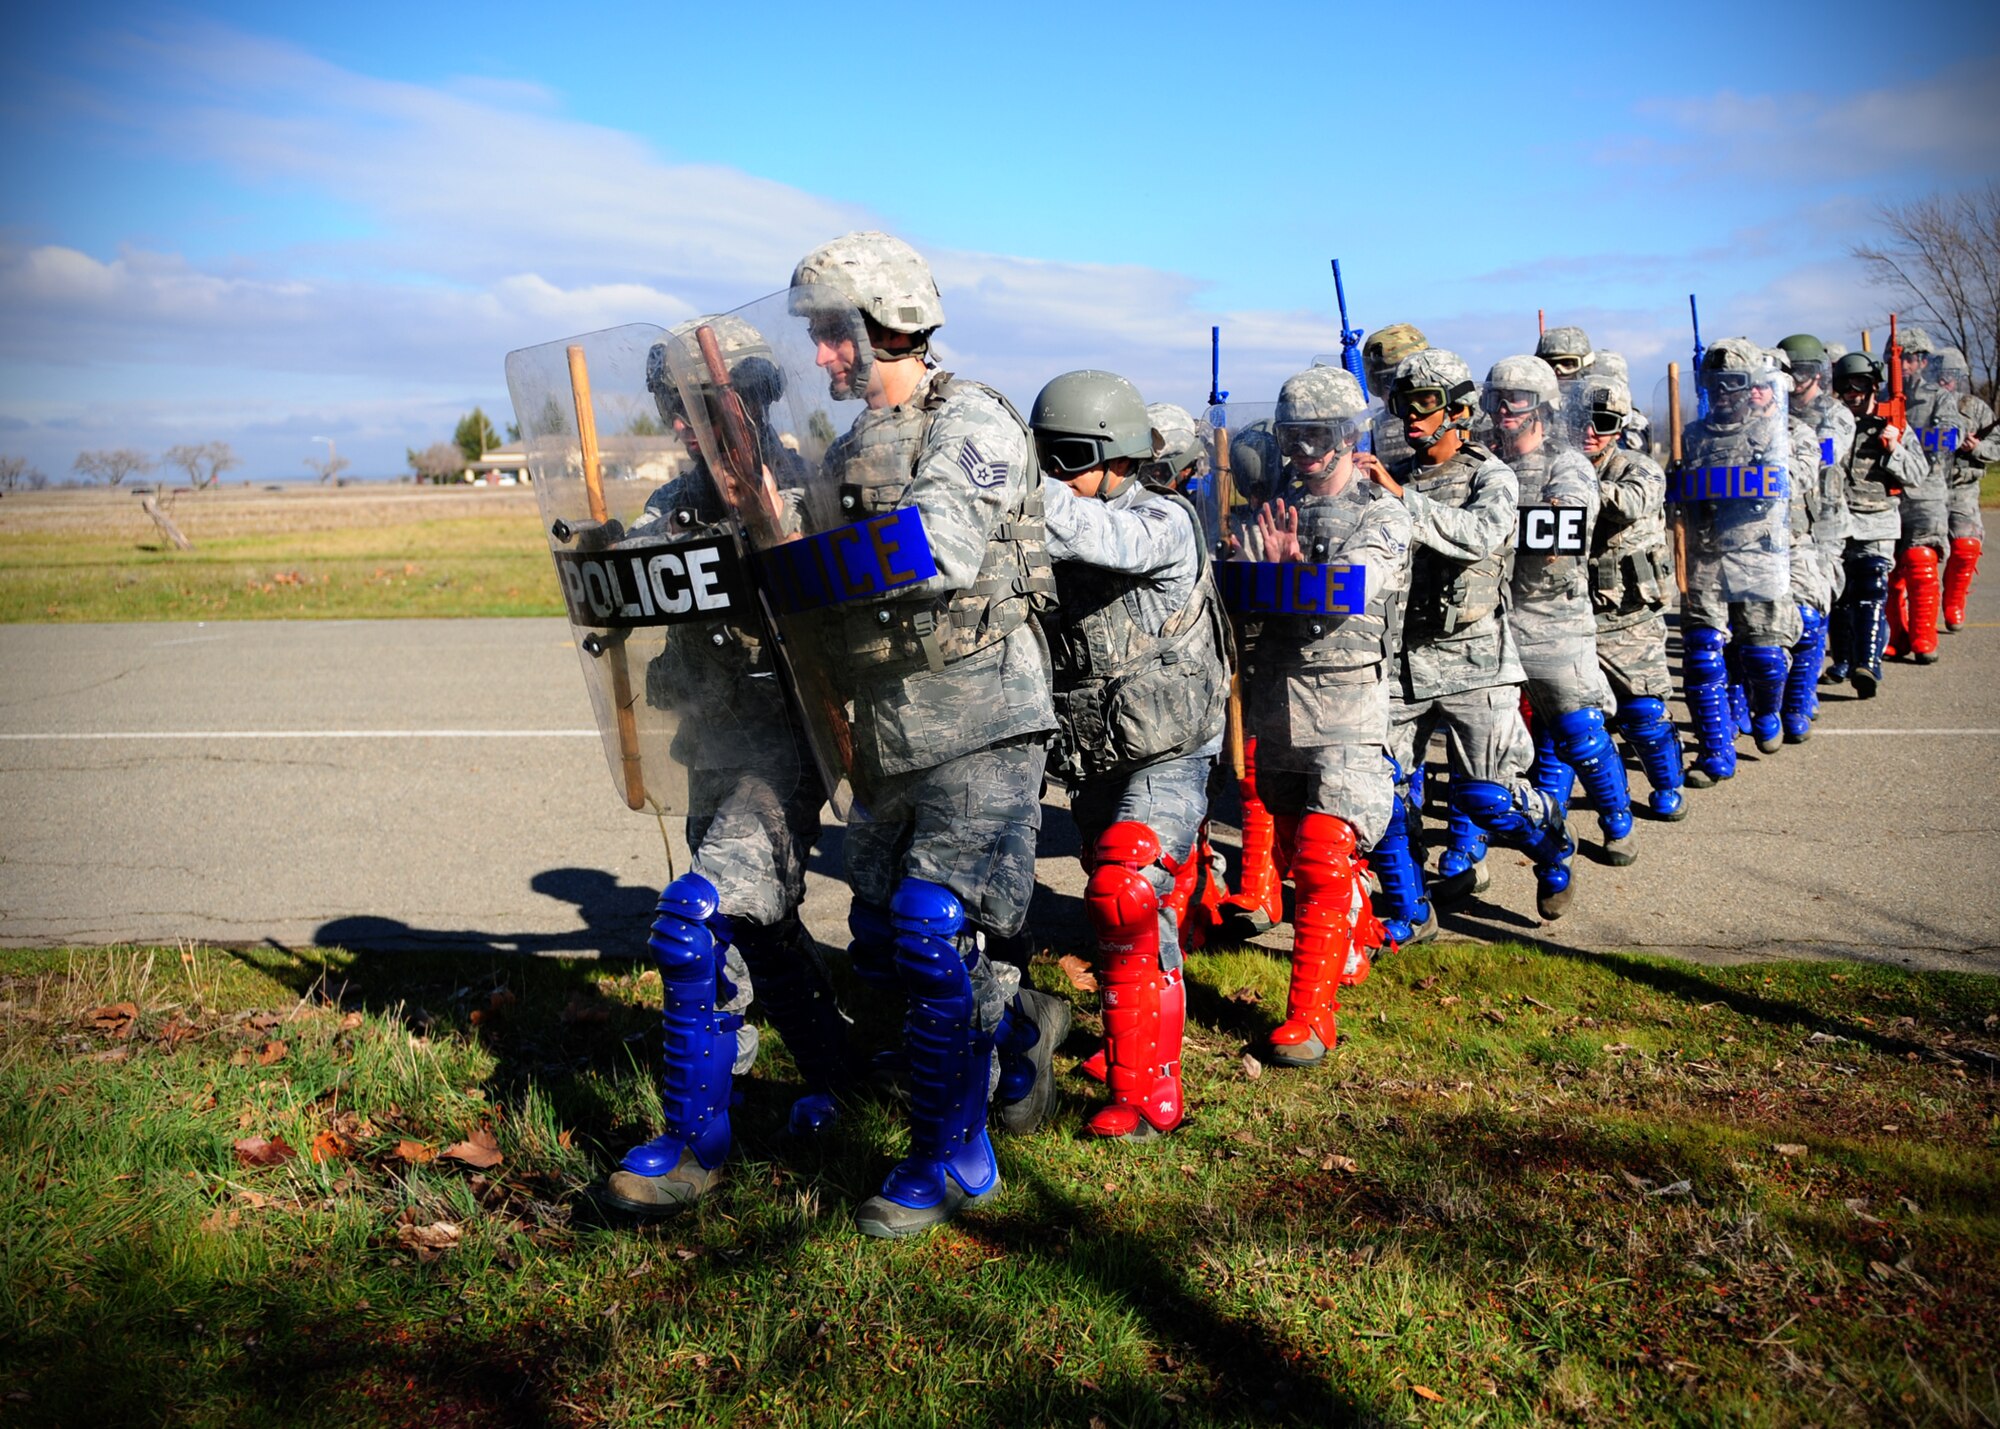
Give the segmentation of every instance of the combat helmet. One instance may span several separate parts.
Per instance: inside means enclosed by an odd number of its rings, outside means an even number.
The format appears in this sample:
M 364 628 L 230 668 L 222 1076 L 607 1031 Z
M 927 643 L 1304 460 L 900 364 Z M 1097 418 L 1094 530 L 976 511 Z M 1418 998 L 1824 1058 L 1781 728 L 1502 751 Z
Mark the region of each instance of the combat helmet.
M 871 360 L 888 361 L 927 356 L 929 335 L 945 322 L 941 296 L 927 263 L 909 244 L 884 232 L 866 231 L 847 234 L 817 248 L 800 261 L 791 277 L 789 311 L 809 319 L 815 339 L 853 339 L 857 364 L 847 381 L 833 380 L 831 394 L 837 400 L 861 396 L 870 378 Z M 908 344 L 884 345 L 876 340 L 876 331 L 911 337 Z
M 1424 416 L 1443 410 L 1445 418 L 1428 438 L 1414 438 L 1411 445 L 1426 454 L 1450 430 L 1470 431 L 1476 385 L 1463 358 L 1448 350 L 1428 348 L 1410 355 L 1398 364 L 1389 397 L 1389 406 L 1400 416 Z
M 1300 465 L 1310 464 L 1324 476 L 1323 458 L 1357 448 L 1368 408 L 1358 380 L 1342 367 L 1320 364 L 1292 376 L 1281 388 L 1274 416 L 1274 427 L 1281 455 Z
M 1593 349 L 1585 331 L 1577 326 L 1558 326 L 1547 330 L 1540 335 L 1534 355 L 1548 365 L 1558 378 L 1567 380 L 1578 375 L 1592 364 Z
M 672 327 L 667 341 L 653 344 L 647 356 L 646 382 L 662 421 L 670 427 L 686 418 L 682 387 L 710 395 L 715 385 L 699 340 L 703 328 L 712 334 L 732 388 L 755 413 L 766 410 L 784 394 L 784 378 L 767 341 L 755 327 L 737 315 L 725 314 L 694 318 Z
M 1198 474 L 1207 453 L 1199 427 L 1191 413 L 1179 405 L 1170 403 L 1154 403 L 1145 407 L 1147 418 L 1162 440 L 1160 455 L 1143 475 L 1146 480 L 1165 485 L 1177 485 L 1183 478 Z
M 1086 369 L 1063 374 L 1046 383 L 1033 404 L 1030 420 L 1042 469 L 1060 477 L 1074 475 L 1122 458 L 1145 463 L 1160 454 L 1164 446 L 1137 388 L 1124 377 L 1106 371 Z M 1113 483 L 1106 483 L 1100 494 L 1110 495 Z
M 1369 391 L 1378 397 L 1386 398 L 1398 365 L 1404 358 L 1429 346 L 1428 340 L 1422 332 L 1412 324 L 1396 323 L 1380 329 L 1363 340 L 1362 355 Z

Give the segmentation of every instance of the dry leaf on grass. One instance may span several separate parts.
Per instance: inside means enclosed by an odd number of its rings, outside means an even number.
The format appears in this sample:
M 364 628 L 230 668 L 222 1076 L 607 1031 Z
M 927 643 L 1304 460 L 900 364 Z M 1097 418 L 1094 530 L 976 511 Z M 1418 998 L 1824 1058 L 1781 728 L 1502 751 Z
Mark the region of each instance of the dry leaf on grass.
M 337 1031 L 341 1033 L 349 1032 L 360 1028 L 365 1021 L 364 1014 L 358 1011 L 352 1011 L 345 1014 L 338 1025 Z
M 1429 1401 L 1442 1403 L 1446 1397 L 1436 1391 L 1424 1385 L 1411 1385 L 1412 1392 Z
M 1081 991 L 1097 991 L 1099 986 L 1095 973 L 1087 962 L 1072 953 L 1058 959 L 1058 964 L 1073 987 Z
M 278 1165 L 296 1157 L 296 1151 L 288 1145 L 281 1135 L 268 1138 L 257 1136 L 241 1138 L 234 1143 L 234 1151 L 240 1163 L 246 1167 L 254 1168 Z
M 124 1039 L 130 1038 L 135 1030 L 140 1010 L 134 1002 L 127 1001 L 96 1008 L 86 1015 L 85 1019 L 95 1031 L 103 1035 Z
M 1808 1149 L 1806 1145 L 1797 1143 L 1773 1143 L 1771 1149 L 1777 1154 L 1788 1157 L 1796 1157 L 1805 1155 Z
M 256 1060 L 259 1065 L 268 1066 L 285 1058 L 288 1053 L 288 1044 L 282 1040 L 270 1040 L 265 1042 L 256 1055 Z
M 502 1163 L 504 1157 L 490 1128 L 480 1127 L 465 1140 L 450 1146 L 441 1153 L 443 1157 L 456 1160 L 479 1169 L 489 1169 Z
M 577 991 L 572 993 L 565 1007 L 559 1015 L 559 1020 L 568 1024 L 602 1024 L 610 1022 L 611 1008 L 609 1003 L 594 992 Z
M 1414 985 L 1417 990 L 1427 990 L 1436 985 L 1439 979 L 1438 975 L 1430 975 L 1418 980 Z
M 1246 1053 L 1241 1057 L 1241 1068 L 1246 1077 L 1253 1080 L 1261 1077 L 1263 1070 L 1263 1064 L 1253 1055 Z
M 121 1046 L 92 1054 L 90 1060 L 98 1062 L 111 1063 L 122 1063 L 129 1059 L 130 1051 L 128 1047 Z
M 337 1130 L 325 1129 L 316 1134 L 309 1148 L 310 1159 L 317 1164 L 350 1156 L 354 1148 L 351 1142 Z
M 1360 1170 L 1358 1162 L 1349 1157 L 1341 1155 L 1329 1155 L 1321 1160 L 1320 1167 L 1321 1171 L 1338 1172 L 1345 1174 L 1358 1174 Z
M 392 1154 L 397 1158 L 413 1164 L 424 1164 L 432 1161 L 439 1155 L 435 1148 L 410 1139 L 403 1139 L 398 1142 Z
M 1227 995 L 1227 1000 L 1246 1005 L 1256 1005 L 1262 1002 L 1262 992 L 1254 987 L 1246 985 L 1235 990 Z

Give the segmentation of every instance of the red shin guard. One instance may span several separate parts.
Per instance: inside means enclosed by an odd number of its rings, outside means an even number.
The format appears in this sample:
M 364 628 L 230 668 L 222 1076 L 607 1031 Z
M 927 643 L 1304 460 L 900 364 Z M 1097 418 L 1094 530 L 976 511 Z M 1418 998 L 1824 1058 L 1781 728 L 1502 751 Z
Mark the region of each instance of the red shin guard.
M 1090 1118 L 1089 1129 L 1096 1135 L 1115 1137 L 1171 1130 L 1182 1120 L 1183 1108 L 1179 1074 L 1186 999 L 1180 973 L 1160 970 L 1158 896 L 1141 870 L 1161 861 L 1158 839 L 1144 824 L 1122 821 L 1105 830 L 1095 849 L 1096 866 L 1087 885 L 1086 908 L 1097 942 L 1099 983 L 1106 1038 L 1106 1074 L 1112 1102 Z
M 1366 908 L 1365 896 L 1360 896 L 1355 834 L 1350 824 L 1330 815 L 1314 812 L 1297 819 L 1292 864 L 1295 893 L 1294 941 L 1286 1020 L 1270 1035 L 1274 1048 L 1284 1049 L 1304 1044 L 1316 1037 L 1327 1049 L 1337 1041 L 1338 987 L 1351 976 L 1357 983 L 1367 972 L 1351 964 L 1358 908 Z
M 1241 872 L 1238 890 L 1222 899 L 1223 907 L 1261 916 L 1269 925 L 1282 921 L 1282 877 L 1274 860 L 1274 826 L 1272 816 L 1258 797 L 1255 780 L 1255 739 L 1246 741 L 1246 776 L 1238 783 L 1243 808 Z
M 1943 585 L 1942 613 L 1948 629 L 1955 630 L 1964 625 L 1967 598 L 1982 555 L 1982 542 L 1979 537 L 1953 539 L 1950 554 L 1944 574 Z
M 1900 658 L 1910 651 L 1909 617 L 1910 595 L 1906 550 L 1898 560 L 1890 576 L 1884 610 L 1889 635 L 1883 650 L 1883 658 Z
M 1937 648 L 1941 593 L 1938 553 L 1929 546 L 1911 546 L 1904 552 L 1903 563 L 1907 570 L 1908 606 L 1907 619 L 1909 647 L 1912 653 L 1923 655 L 1934 654 Z

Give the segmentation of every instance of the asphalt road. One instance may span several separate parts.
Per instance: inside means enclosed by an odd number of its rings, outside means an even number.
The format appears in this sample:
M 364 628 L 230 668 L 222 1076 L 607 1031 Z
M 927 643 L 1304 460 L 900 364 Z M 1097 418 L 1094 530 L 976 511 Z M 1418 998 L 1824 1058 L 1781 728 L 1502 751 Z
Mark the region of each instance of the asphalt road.
M 535 954 L 636 953 L 669 862 L 660 822 L 624 809 L 605 764 L 566 627 L 544 620 L 0 626 L 0 945 L 197 941 L 233 944 L 446 947 Z M 1944 662 L 1927 669 L 1898 665 L 1873 703 L 1832 691 L 1813 741 L 1763 759 L 1746 740 L 1737 779 L 1691 796 L 1695 811 L 1680 825 L 1641 823 L 1639 863 L 1619 871 L 1581 858 L 1573 913 L 1545 928 L 1533 917 L 1533 874 L 1514 854 L 1495 854 L 1493 889 L 1445 922 L 1460 935 L 1539 938 L 1571 948 L 1661 950 L 1704 959 L 1828 956 L 2000 973 L 2000 573 L 1987 572 L 1974 593 L 1971 627 L 1943 639 Z M 1034 927 L 1045 942 L 1070 947 L 1083 938 L 1074 834 L 1051 793 Z M 821 940 L 845 942 L 838 827 L 830 824 L 816 856 L 805 917 Z M 1595 822 L 1583 811 L 1572 824 L 1589 845 Z M 685 846 L 672 829 L 674 866 L 685 868 Z

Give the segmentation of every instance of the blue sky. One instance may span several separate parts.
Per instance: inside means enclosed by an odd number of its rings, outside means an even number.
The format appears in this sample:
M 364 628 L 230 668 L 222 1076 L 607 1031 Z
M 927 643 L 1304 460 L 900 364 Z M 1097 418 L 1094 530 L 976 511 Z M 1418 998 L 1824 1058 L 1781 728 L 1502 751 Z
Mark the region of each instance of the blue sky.
M 1971 6 L 1938 8 L 1885 35 L 1879 5 L 1463 8 L 1443 13 L 1328 5 L 907 7 L 655 3 L 569 17 L 550 5 L 292 7 L 65 5 L 20 16 L 0 66 L 0 447 L 62 477 L 81 448 L 228 439 L 247 460 L 242 476 L 289 477 L 332 435 L 362 475 L 391 475 L 476 402 L 504 421 L 506 350 L 626 321 L 669 322 L 779 289 L 804 250 L 850 227 L 890 227 L 931 257 L 947 298 L 947 361 L 1028 401 L 1047 376 L 1086 364 L 1127 372 L 1154 401 L 1205 395 L 1209 324 L 1223 325 L 1226 387 L 1252 401 L 1339 340 L 1327 259 L 1341 257 L 1357 324 L 1411 320 L 1479 366 L 1533 344 L 1537 306 L 1627 353 L 1642 387 L 1685 347 L 1685 294 L 1701 293 L 1705 336 L 1813 331 L 1845 340 L 1884 311 L 1846 251 L 1869 234 L 1874 204 L 1993 178 L 2000 146 L 1995 47 Z

